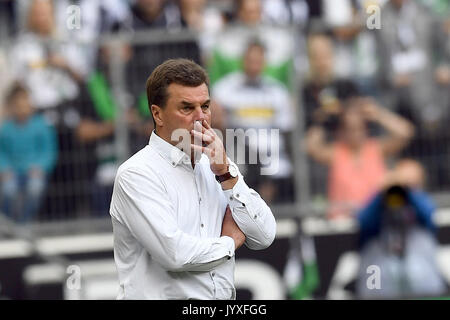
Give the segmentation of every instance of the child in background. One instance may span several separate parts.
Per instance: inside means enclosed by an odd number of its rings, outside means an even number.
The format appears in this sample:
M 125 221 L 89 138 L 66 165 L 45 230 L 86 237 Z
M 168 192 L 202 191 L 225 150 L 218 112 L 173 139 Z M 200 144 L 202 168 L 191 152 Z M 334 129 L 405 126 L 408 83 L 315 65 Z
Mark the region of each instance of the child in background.
M 54 167 L 57 156 L 57 144 L 55 130 L 43 117 L 34 112 L 27 89 L 19 83 L 15 83 L 6 96 L 6 104 L 8 116 L 0 126 L 0 210 L 9 217 L 20 223 L 25 223 L 30 221 L 38 211 L 42 196 L 46 188 L 47 177 Z

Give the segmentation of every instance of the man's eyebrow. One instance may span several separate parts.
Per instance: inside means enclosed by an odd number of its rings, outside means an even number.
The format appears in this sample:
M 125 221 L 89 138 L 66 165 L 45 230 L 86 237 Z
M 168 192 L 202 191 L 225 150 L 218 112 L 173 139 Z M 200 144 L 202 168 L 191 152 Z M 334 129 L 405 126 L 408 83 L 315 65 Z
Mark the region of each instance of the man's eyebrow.
M 186 101 L 182 100 L 184 101 L 181 101 L 181 104 L 184 106 L 193 106 L 194 104 L 190 102 Z M 209 104 L 211 100 L 209 99 L 208 99 L 200 105 L 202 105 L 202 106 L 206 104 Z

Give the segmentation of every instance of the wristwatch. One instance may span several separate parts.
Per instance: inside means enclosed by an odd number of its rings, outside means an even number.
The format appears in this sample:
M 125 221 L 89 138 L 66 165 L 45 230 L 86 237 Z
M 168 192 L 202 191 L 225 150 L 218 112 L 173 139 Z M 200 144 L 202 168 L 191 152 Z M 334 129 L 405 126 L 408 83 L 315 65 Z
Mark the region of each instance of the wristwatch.
M 225 174 L 218 176 L 219 175 L 215 175 L 215 179 L 220 183 L 221 183 L 230 179 L 234 178 L 238 176 L 238 171 L 237 167 L 233 164 L 229 164 L 228 167 L 228 172 L 225 173 Z

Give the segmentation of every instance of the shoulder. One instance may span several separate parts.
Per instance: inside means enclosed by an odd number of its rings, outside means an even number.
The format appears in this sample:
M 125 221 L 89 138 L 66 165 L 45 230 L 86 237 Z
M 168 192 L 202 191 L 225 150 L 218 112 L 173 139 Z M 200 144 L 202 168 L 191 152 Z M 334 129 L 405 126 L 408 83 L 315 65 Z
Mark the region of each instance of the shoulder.
M 31 120 L 34 123 L 39 124 L 50 125 L 49 121 L 42 115 L 36 113 L 32 115 Z
M 116 177 L 116 181 L 119 180 L 123 182 L 129 182 L 131 183 L 136 182 L 143 183 L 147 183 L 151 184 L 160 180 L 158 172 L 157 164 L 159 159 L 157 159 L 158 156 L 148 145 L 136 153 L 123 163 L 119 167 L 117 171 Z
M 274 96 L 278 98 L 283 97 L 289 97 L 289 92 L 286 86 L 281 82 L 280 81 L 269 76 L 264 76 L 263 79 L 264 90 L 269 90 Z
M 264 85 L 284 92 L 285 91 L 287 91 L 287 89 L 285 85 L 280 81 L 270 76 L 266 75 L 262 76 L 263 82 Z
M 49 120 L 42 115 L 40 114 L 34 114 L 32 117 L 30 122 L 33 127 L 39 129 L 37 130 L 42 130 L 46 129 L 48 131 L 53 131 L 54 129 L 53 123 L 52 125 Z
M 0 134 L 4 135 L 5 134 L 12 129 L 13 125 L 12 121 L 8 119 L 1 121 L 0 124 Z
M 213 93 L 216 92 L 220 92 L 224 90 L 229 89 L 235 86 L 240 85 L 243 81 L 243 76 L 242 72 L 238 71 L 234 72 L 233 72 L 226 75 L 215 84 L 212 89 Z
M 27 50 L 31 50 L 33 53 L 35 49 L 36 50 L 41 49 L 41 45 L 38 40 L 35 36 L 29 33 L 21 33 L 16 39 L 11 48 L 12 52 L 12 55 L 24 55 Z

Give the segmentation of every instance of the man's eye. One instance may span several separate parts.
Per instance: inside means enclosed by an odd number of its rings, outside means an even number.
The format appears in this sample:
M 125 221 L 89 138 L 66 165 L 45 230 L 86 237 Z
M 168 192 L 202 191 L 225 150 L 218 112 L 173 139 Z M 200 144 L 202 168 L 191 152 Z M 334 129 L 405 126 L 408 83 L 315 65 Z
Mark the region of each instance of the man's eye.
M 207 110 L 205 109 L 209 109 L 209 105 L 204 105 L 203 104 L 202 109 Z
M 183 110 L 188 111 L 189 111 L 193 108 L 189 106 L 185 106 L 184 108 L 183 106 Z

